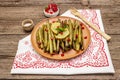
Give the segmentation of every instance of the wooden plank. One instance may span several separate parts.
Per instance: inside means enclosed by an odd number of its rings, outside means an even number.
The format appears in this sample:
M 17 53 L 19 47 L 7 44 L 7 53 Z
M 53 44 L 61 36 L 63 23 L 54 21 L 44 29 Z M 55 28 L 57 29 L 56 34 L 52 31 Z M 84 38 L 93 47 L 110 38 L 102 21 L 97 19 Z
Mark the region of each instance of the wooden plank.
M 34 7 L 30 6 L 32 7 L 2 7 L 0 8 L 0 12 L 4 12 L 2 13 L 0 13 L 0 19 L 2 22 L 9 21 L 18 21 L 16 22 L 21 21 L 25 19 L 28 18 L 35 19 L 33 18 L 39 19 L 43 16 L 45 18 L 43 15 L 43 13 L 42 9 L 44 9 L 44 7 L 36 6 L 38 7 Z
M 92 5 L 103 5 L 101 6 L 105 5 L 113 5 L 112 0 L 96 0 L 98 1 L 93 0 L 89 0 L 89 4 Z M 107 3 L 108 4 L 106 4 L 106 3 Z
M 119 5 L 120 7 L 120 0 L 111 0 L 114 6 L 115 5 Z
M 14 35 L 10 34 L 12 35 L 0 35 L 1 39 L 0 40 L 0 53 L 6 53 L 6 52 L 10 55 L 12 56 L 15 55 L 17 48 L 17 47 L 19 40 L 27 36 L 28 34 L 21 35 L 23 34 L 19 35 Z M 5 54 L 0 54 L 1 55 L 7 55 Z M 11 53 L 11 54 L 8 53 L 12 52 Z
M 1 18 L 0 21 L 0 34 L 25 34 L 22 28 L 21 24 L 22 20 L 26 19 L 27 18 L 33 19 L 34 23 L 36 24 L 40 21 L 45 18 L 43 13 L 44 12 L 40 11 L 42 8 L 39 9 L 39 5 L 38 7 L 24 7 L 26 8 L 22 7 L 10 7 L 10 8 L 8 7 L 4 8 L 4 7 L 0 9 L 0 12 L 3 12 L 2 11 L 3 10 L 4 10 L 3 13 L 2 13 L 0 13 L 0 18 Z M 120 16 L 119 11 L 114 11 L 113 13 L 114 8 L 115 7 L 111 8 L 111 10 L 108 9 L 110 8 L 103 8 L 105 9 L 101 10 L 102 13 L 102 17 L 103 23 L 105 27 L 105 31 L 109 34 L 118 34 L 120 33 L 119 29 L 120 30 L 119 26 L 120 22 L 119 24 L 120 17 L 119 19 Z M 63 8 L 67 5 L 63 5 L 63 7 L 61 4 L 61 9 L 64 9 L 59 13 L 61 14 L 68 9 L 69 9 L 70 6 L 67 6 L 65 9 Z M 13 15 L 15 16 L 10 16 Z M 79 9 L 79 6 L 78 7 Z
M 24 6 L 39 6 L 37 5 L 41 6 L 40 5 L 42 6 L 53 2 L 59 4 L 76 4 L 87 5 L 88 3 L 88 1 L 86 0 L 80 0 L 82 1 L 74 0 L 52 0 L 54 1 L 48 0 L 35 0 L 37 1 L 29 0 L 10 0 L 12 1 L 6 0 L 1 0 L 0 2 L 0 6 L 5 7 L 9 7 L 7 6 L 11 7 L 15 6 L 13 7 Z
M 37 19 L 41 20 L 41 18 L 44 19 L 45 18 L 43 12 L 44 6 L 40 7 L 41 6 L 30 6 L 32 7 L 26 6 L 28 7 L 2 7 L 0 8 L 0 12 L 3 12 L 1 13 L 0 14 L 0 19 L 2 22 L 6 20 L 9 21 L 7 20 L 12 21 L 20 20 L 21 21 L 25 19 L 26 18 Z M 91 5 L 91 7 L 95 7 L 97 9 L 101 9 L 102 15 L 103 17 L 107 17 L 108 18 L 113 16 L 113 17 L 117 16 L 116 17 L 120 16 L 120 13 L 119 15 L 120 11 L 120 7 L 118 6 L 116 7 L 112 6 L 114 7 L 110 6 L 105 7 L 107 6 L 96 6 L 96 7 Z M 60 13 L 62 14 L 63 12 L 67 10 L 72 6 L 74 6 L 74 4 L 69 5 L 65 4 L 60 4 L 60 9 L 61 9 Z M 76 8 L 80 9 L 86 7 L 78 4 L 77 4 L 76 3 Z M 111 7 L 111 10 L 108 8 Z M 65 7 L 67 8 L 64 8 Z M 14 16 L 11 16 L 12 15 Z

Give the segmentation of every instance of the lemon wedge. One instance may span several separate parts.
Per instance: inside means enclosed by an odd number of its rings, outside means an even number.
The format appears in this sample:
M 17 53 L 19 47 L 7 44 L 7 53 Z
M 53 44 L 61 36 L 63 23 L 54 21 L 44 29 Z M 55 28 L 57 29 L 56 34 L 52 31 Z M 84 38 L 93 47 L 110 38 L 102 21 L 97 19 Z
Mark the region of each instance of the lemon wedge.
M 58 39 L 63 39 L 67 37 L 69 35 L 69 31 L 66 27 L 65 31 L 59 33 L 54 37 Z
M 57 29 L 60 25 L 60 23 L 58 22 L 54 22 L 53 24 L 52 22 L 51 29 L 56 35 L 58 33 Z

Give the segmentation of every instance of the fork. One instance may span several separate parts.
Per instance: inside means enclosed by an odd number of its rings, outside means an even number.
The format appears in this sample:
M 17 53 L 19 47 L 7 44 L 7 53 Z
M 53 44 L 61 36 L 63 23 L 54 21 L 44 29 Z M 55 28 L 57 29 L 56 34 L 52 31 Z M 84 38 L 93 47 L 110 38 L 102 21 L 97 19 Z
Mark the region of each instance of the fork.
M 76 8 L 75 9 L 74 7 L 70 9 L 71 13 L 82 20 L 82 21 L 88 25 L 97 32 L 101 35 L 108 41 L 112 38 L 109 36 L 109 35 L 102 31 L 93 24 L 91 22 L 87 21 L 87 19 L 78 12 Z

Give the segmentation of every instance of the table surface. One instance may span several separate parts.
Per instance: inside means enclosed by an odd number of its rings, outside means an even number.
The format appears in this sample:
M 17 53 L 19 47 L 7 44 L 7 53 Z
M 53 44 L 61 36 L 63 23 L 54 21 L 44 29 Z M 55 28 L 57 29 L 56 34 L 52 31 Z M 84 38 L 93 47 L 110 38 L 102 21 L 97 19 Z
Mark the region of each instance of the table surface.
M 30 34 L 30 32 L 26 32 L 22 29 L 21 24 L 22 20 L 26 19 L 27 18 L 33 19 L 33 20 L 35 24 L 39 22 L 41 20 L 45 18 L 46 18 L 43 13 L 44 6 L 51 2 L 50 0 L 0 0 L 0 79 L 68 79 L 66 80 L 71 79 L 102 79 L 100 80 L 106 79 L 119 80 L 120 78 L 120 27 L 120 0 L 78 0 L 51 0 L 56 3 L 57 3 L 60 8 L 60 14 L 64 13 L 67 10 L 72 6 L 76 7 L 78 9 L 100 9 L 101 11 L 105 32 L 111 36 L 112 38 L 110 42 L 108 42 L 108 45 L 112 59 L 115 70 L 116 71 L 115 74 L 103 74 L 85 75 L 69 75 L 71 76 L 63 75 L 11 75 L 10 72 L 13 61 L 16 54 L 18 43 L 19 40 Z

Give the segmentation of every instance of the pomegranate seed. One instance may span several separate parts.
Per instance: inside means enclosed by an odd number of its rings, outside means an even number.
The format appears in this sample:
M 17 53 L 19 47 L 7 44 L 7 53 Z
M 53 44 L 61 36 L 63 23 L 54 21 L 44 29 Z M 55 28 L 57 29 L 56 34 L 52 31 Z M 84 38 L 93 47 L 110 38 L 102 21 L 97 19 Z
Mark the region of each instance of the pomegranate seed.
M 52 21 L 52 23 L 55 23 L 57 21 Z
M 55 12 L 58 10 L 57 7 L 52 7 L 52 10 Z
M 85 36 L 84 39 L 87 39 L 87 36 Z
M 50 12 L 48 10 L 44 10 L 48 13 Z
M 84 27 L 81 28 L 84 29 Z
M 41 45 L 41 42 L 40 41 L 36 42 L 39 44 L 37 45 Z
M 60 32 L 61 36 L 63 33 L 64 32 Z
M 64 54 L 64 53 L 62 53 L 61 55 L 63 58 Z
M 48 32 L 48 29 L 45 29 L 46 32 Z
M 80 23 L 81 27 L 83 24 L 84 23 Z
M 78 34 L 76 34 L 76 38 L 78 38 Z
M 70 38 L 68 38 L 67 41 L 70 42 Z
M 53 14 L 53 12 L 50 12 L 50 14 Z
M 49 13 L 50 7 L 46 7 L 45 10 L 45 12 Z
M 51 38 L 52 41 L 54 38 Z
M 74 26 L 73 29 L 74 30 L 75 30 Z
M 51 54 L 51 56 L 52 56 L 56 54 Z

